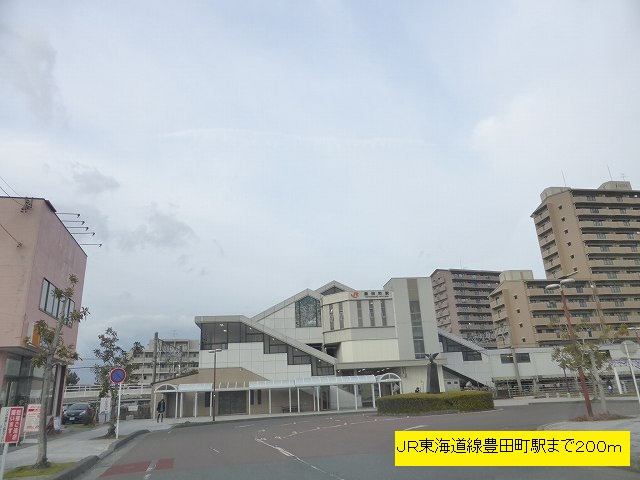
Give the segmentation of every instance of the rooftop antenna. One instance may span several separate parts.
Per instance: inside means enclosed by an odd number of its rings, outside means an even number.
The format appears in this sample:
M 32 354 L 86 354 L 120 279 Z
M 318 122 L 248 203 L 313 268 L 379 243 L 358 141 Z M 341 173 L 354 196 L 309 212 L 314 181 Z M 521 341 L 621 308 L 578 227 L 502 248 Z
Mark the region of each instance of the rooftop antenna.
M 607 169 L 609 173 L 610 179 L 612 181 L 613 181 L 613 177 L 612 176 L 611 171 L 608 165 L 607 164 Z
M 621 173 L 621 177 L 624 182 L 626 179 L 626 175 L 623 173 Z
M 567 188 L 567 185 L 565 177 L 563 172 L 561 169 L 561 173 L 563 180 L 565 188 L 566 186 Z

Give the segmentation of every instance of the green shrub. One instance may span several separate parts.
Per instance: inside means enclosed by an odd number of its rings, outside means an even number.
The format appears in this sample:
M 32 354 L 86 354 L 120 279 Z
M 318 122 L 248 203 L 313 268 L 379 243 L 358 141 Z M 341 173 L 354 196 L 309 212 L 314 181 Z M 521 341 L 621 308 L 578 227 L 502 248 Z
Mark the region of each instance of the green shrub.
M 436 394 L 416 393 L 386 396 L 376 400 L 377 410 L 379 414 L 404 414 L 415 415 L 438 411 L 471 411 L 488 410 L 494 408 L 493 399 L 491 392 L 477 391 L 460 391 L 458 392 L 448 392 Z

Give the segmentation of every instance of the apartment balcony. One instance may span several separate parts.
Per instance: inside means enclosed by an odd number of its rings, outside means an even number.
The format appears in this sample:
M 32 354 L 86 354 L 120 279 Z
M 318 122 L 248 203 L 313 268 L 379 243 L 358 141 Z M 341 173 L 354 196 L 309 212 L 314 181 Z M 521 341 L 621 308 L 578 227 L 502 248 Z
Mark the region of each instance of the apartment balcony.
M 529 310 L 533 312 L 542 311 L 549 311 L 558 312 L 562 313 L 562 303 L 559 301 L 555 303 L 555 307 L 553 304 L 544 302 L 533 303 L 529 305 Z
M 635 263 L 632 261 L 619 258 L 613 258 L 611 259 L 590 259 L 589 263 L 592 268 L 600 267 L 607 268 L 607 267 L 620 268 L 632 266 L 635 266 Z
M 476 324 L 474 325 L 470 325 L 460 322 L 459 324 L 459 328 L 461 332 L 476 331 L 490 331 L 494 329 L 493 323 L 492 323 L 485 325 L 481 325 Z
M 596 309 L 596 303 L 594 302 L 588 301 L 590 302 L 582 302 L 584 303 L 576 302 L 568 302 L 567 306 L 568 306 L 569 311 L 579 310 L 577 311 L 591 310 L 595 311 Z
M 543 288 L 529 288 L 531 289 L 527 289 L 527 295 L 530 297 L 548 295 L 551 293 L 549 292 Z M 549 284 L 553 283 L 553 280 L 549 280 Z M 556 297 L 558 295 L 556 291 L 555 293 Z
M 622 273 L 614 272 L 616 276 L 612 276 L 608 274 L 598 273 L 592 275 L 592 278 L 597 281 L 625 281 L 623 280 L 632 281 L 636 281 L 640 280 L 640 273 Z
M 611 295 L 615 295 L 616 297 L 622 295 L 638 295 L 638 289 L 633 287 L 626 287 L 620 286 L 618 291 L 613 291 L 611 287 L 603 286 L 597 286 L 598 295 L 602 301 L 604 297 L 611 297 Z
M 609 248 L 604 250 L 599 246 L 588 246 L 584 249 L 588 255 L 598 254 L 596 255 L 614 255 L 635 254 L 640 253 L 637 251 L 633 251 L 631 246 L 624 246 L 602 245 Z
M 542 225 L 536 226 L 536 231 L 539 237 L 544 235 L 552 230 L 552 225 L 550 221 L 549 221 Z
M 618 200 L 615 196 L 604 196 L 596 195 L 594 200 L 589 200 L 587 196 L 581 196 L 573 196 L 576 207 L 583 207 L 581 204 L 594 205 L 598 205 L 613 206 L 618 209 L 621 206 L 629 206 L 636 205 L 640 206 L 640 198 L 626 196 L 622 195 L 622 202 Z
M 536 342 L 540 343 L 545 342 L 557 342 L 562 339 L 562 335 L 558 332 L 559 333 L 535 333 L 535 338 Z
M 627 241 L 640 240 L 640 235 L 633 235 L 630 237 L 625 233 L 605 233 L 606 237 L 604 238 L 599 237 L 597 233 L 589 233 L 583 235 L 583 239 L 585 242 L 596 241 L 600 242 L 621 241 Z
M 541 250 L 541 252 L 543 259 L 546 259 L 554 255 L 556 255 L 557 257 L 558 251 L 557 245 L 554 244 L 554 245 Z
M 640 309 L 640 301 L 632 300 L 625 301 L 600 301 L 600 310 L 611 309 L 619 309 L 623 310 L 628 309 L 633 309 L 635 310 Z

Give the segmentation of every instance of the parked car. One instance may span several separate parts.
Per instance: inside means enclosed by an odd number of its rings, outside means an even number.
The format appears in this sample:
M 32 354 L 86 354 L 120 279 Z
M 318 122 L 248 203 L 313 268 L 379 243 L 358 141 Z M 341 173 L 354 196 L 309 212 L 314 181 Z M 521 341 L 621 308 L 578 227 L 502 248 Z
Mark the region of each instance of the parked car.
M 62 424 L 73 423 L 81 423 L 86 425 L 92 422 L 96 412 L 94 407 L 87 403 L 81 402 L 79 403 L 75 403 L 69 406 L 64 412 L 62 416 Z

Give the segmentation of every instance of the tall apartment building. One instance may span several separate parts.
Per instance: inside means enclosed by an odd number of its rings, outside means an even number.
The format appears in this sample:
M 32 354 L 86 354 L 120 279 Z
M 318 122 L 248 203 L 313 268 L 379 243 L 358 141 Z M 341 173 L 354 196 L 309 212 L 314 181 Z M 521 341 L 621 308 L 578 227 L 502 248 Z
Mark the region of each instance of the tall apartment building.
M 34 324 L 42 319 L 52 328 L 60 316 L 68 315 L 68 308 L 64 311 L 52 295 L 54 287 L 67 288 L 69 275 L 74 274 L 78 280 L 70 308 L 79 308 L 81 303 L 87 256 L 60 219 L 51 203 L 41 198 L 28 198 L 0 197 L 0 300 L 0 405 L 7 406 L 39 402 L 42 394 L 42 369 L 32 365 L 32 359 L 39 351 L 39 341 L 34 332 Z M 44 394 L 52 397 L 47 414 L 60 415 L 66 367 L 62 362 L 55 367 L 55 380 L 52 390 Z M 65 344 L 76 344 L 78 324 L 62 330 Z M 27 337 L 30 341 L 25 343 Z
M 586 339 L 598 336 L 604 325 L 635 327 L 640 326 L 640 191 L 633 190 L 629 182 L 612 181 L 605 183 L 597 189 L 546 188 L 541 195 L 541 204 L 532 215 L 535 224 L 547 279 L 535 280 L 530 272 L 503 272 L 500 286 L 490 295 L 493 318 L 499 333 L 498 343 L 517 346 L 552 345 L 563 342 L 561 331 L 564 327 L 564 316 L 559 290 L 549 291 L 545 287 L 564 278 L 571 278 L 575 281 L 565 287 L 569 310 L 574 324 L 582 326 L 584 330 L 580 335 Z M 635 338 L 635 333 L 631 332 L 629 336 Z
M 541 195 L 542 204 L 532 214 L 535 224 L 547 278 L 559 278 L 572 274 L 598 281 L 617 281 L 617 285 L 640 280 L 640 192 L 632 189 L 630 182 L 611 181 L 605 183 L 597 189 L 575 189 L 554 187 L 545 189 Z
M 155 339 L 151 339 L 144 351 L 131 357 L 131 361 L 134 366 L 134 370 L 131 375 L 129 382 L 143 384 L 150 384 L 154 378 L 154 362 L 155 364 L 155 380 L 160 381 L 176 377 L 197 370 L 199 362 L 200 346 L 199 340 L 181 339 L 157 339 L 157 343 L 154 347 Z
M 489 295 L 498 285 L 500 272 L 479 270 L 453 269 L 437 269 L 431 275 L 436 315 L 436 320 L 438 327 L 460 336 L 465 339 L 486 348 L 496 348 L 496 340 L 489 300 Z

